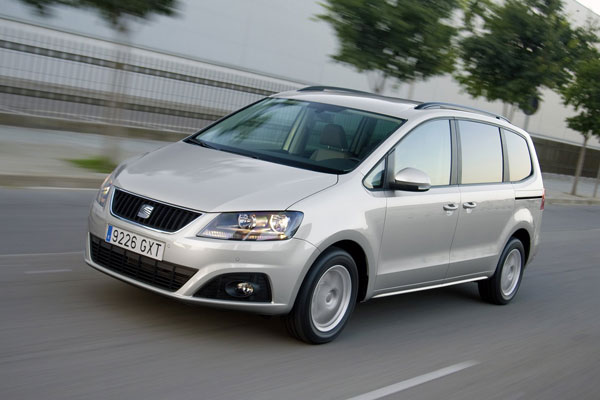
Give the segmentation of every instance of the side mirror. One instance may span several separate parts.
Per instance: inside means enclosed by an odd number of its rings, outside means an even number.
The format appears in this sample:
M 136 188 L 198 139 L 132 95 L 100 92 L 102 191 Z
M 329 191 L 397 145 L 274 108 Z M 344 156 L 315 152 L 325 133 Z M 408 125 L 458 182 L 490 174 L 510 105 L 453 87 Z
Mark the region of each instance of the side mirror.
M 424 172 L 418 169 L 409 167 L 401 170 L 395 175 L 393 182 L 390 182 L 390 188 L 394 190 L 399 190 L 420 192 L 429 190 L 431 187 L 431 181 L 429 176 Z

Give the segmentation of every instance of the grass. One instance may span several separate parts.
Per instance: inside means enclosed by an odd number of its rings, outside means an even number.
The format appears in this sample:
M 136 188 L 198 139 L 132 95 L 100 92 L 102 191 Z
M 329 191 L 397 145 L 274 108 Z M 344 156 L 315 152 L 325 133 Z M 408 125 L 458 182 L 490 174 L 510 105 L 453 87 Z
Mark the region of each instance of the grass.
M 106 157 L 101 156 L 92 157 L 83 159 L 67 159 L 67 161 L 79 167 L 89 169 L 98 172 L 104 173 L 108 173 L 112 172 L 115 168 L 116 164 Z

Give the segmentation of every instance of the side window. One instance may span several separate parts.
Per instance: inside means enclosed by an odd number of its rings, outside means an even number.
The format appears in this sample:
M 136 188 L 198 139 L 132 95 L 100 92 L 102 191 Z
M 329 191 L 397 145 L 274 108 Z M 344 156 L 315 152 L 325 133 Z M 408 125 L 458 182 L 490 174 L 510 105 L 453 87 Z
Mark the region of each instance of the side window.
M 505 130 L 504 135 L 506 142 L 506 147 L 508 155 L 509 171 L 510 181 L 519 181 L 527 177 L 531 174 L 532 165 L 528 146 L 526 140 L 518 134 Z
M 364 181 L 364 186 L 369 189 L 375 189 L 383 187 L 383 181 L 385 165 L 385 160 L 383 160 L 365 177 Z
M 410 167 L 418 169 L 428 174 L 431 180 L 432 186 L 446 185 L 450 185 L 451 167 L 451 143 L 450 122 L 447 120 L 434 120 L 423 124 L 419 126 L 405 136 L 396 147 L 393 154 L 394 158 L 394 169 L 396 173 L 405 168 Z
M 484 183 L 494 183 L 503 181 L 503 163 L 502 148 L 499 128 L 491 125 L 468 121 L 459 121 L 460 142 L 462 166 L 461 173 L 461 184 Z

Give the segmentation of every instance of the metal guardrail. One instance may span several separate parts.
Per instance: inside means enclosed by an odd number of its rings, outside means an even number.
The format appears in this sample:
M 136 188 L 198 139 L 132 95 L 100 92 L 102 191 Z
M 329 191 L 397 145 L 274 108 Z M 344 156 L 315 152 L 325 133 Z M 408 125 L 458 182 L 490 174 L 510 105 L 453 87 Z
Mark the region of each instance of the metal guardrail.
M 277 92 L 301 88 L 302 84 L 230 68 L 226 68 L 155 52 L 151 52 L 73 35 L 68 39 L 39 34 L 33 29 L 12 29 L 0 26 L 0 111 L 37 116 L 55 117 L 184 132 L 194 131 L 223 116 L 254 101 Z

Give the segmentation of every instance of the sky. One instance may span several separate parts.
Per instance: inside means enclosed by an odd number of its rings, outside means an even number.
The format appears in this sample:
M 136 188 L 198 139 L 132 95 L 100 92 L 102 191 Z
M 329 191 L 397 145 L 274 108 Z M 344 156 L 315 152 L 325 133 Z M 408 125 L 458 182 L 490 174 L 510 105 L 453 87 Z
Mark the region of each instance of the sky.
M 585 6 L 595 12 L 595 13 L 600 15 L 600 0 L 577 0 L 579 3 Z

